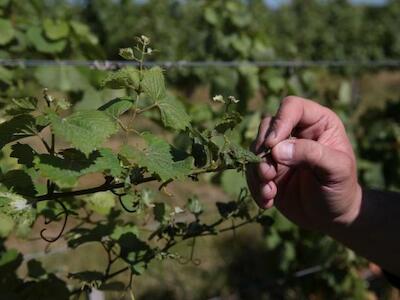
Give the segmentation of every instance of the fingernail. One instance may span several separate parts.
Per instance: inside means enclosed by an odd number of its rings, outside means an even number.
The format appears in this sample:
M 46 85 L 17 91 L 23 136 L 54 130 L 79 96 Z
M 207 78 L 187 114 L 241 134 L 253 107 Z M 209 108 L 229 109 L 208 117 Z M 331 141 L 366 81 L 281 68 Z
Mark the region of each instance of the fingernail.
M 274 140 L 277 136 L 277 134 L 275 130 L 273 128 L 268 134 L 267 132 L 266 140 Z
M 268 184 L 266 184 L 263 188 L 263 192 L 265 193 L 269 193 L 272 189 L 270 185 Z
M 279 159 L 283 161 L 289 161 L 293 159 L 294 149 L 294 143 L 289 141 L 283 141 L 276 146 L 276 151 L 278 158 Z

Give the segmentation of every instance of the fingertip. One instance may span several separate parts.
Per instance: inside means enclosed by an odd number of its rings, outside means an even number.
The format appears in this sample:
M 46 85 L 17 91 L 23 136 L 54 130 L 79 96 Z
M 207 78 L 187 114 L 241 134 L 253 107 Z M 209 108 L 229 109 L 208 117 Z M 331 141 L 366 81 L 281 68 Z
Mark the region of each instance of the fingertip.
M 274 182 L 271 181 L 261 186 L 260 197 L 261 195 L 261 202 L 264 203 L 269 200 L 273 199 L 276 195 L 277 191 L 277 188 Z
M 277 135 L 276 130 L 272 129 L 267 135 L 265 140 L 264 142 L 264 146 L 268 149 L 272 148 L 273 147 L 277 144 Z
M 275 177 L 277 173 L 275 168 L 271 163 L 267 162 L 263 162 L 259 164 L 257 168 L 258 174 L 260 179 L 265 182 L 268 182 L 275 178 Z
M 265 201 L 259 206 L 264 209 L 269 209 L 273 207 L 274 205 L 274 199 L 269 199 Z
M 272 117 L 268 116 L 265 116 L 260 123 L 258 132 L 257 137 L 255 143 L 255 150 L 259 153 L 261 149 L 264 144 L 264 141 L 270 129 L 270 125 L 272 121 Z

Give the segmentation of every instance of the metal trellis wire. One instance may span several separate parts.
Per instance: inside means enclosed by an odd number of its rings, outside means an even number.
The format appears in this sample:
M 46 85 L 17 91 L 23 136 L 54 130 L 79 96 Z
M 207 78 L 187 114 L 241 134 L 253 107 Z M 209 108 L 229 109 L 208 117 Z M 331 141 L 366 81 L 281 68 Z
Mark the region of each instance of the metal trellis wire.
M 266 67 L 283 68 L 293 68 L 328 67 L 332 68 L 339 67 L 363 67 L 367 68 L 400 67 L 400 60 L 314 60 L 287 60 L 265 61 L 182 61 L 161 61 L 145 62 L 144 65 L 148 67 L 157 66 L 161 66 L 165 68 L 234 68 L 244 66 Z M 117 60 L 54 60 L 32 59 L 0 59 L 0 66 L 25 68 L 26 67 L 53 66 L 68 66 L 85 67 L 101 69 L 111 69 L 126 66 L 138 66 L 138 62 Z

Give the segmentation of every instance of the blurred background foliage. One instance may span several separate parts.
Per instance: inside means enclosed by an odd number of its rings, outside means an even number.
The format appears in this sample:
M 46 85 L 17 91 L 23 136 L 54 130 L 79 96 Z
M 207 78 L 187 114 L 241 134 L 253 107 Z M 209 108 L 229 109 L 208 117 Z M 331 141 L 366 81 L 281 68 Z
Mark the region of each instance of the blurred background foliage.
M 400 1 L 392 0 L 381 6 L 354 5 L 345 0 L 295 0 L 273 9 L 260 0 L 189 0 L 185 1 L 83 0 L 0 0 L 0 59 L 103 60 L 119 59 L 117 49 L 133 45 L 135 36 L 145 34 L 150 37 L 158 50 L 151 58 L 157 61 L 239 61 L 244 63 L 233 67 L 176 67 L 168 69 L 166 76 L 175 93 L 184 100 L 195 122 L 200 125 L 212 122 L 213 112 L 206 101 L 215 94 L 234 95 L 241 100 L 238 110 L 246 116 L 233 138 L 247 147 L 257 134 L 257 127 L 263 113 L 273 114 L 283 97 L 290 94 L 311 98 L 334 109 L 345 123 L 358 157 L 360 179 L 364 186 L 395 190 L 400 190 L 400 74 L 398 68 L 355 65 L 340 67 L 259 67 L 245 62 L 291 60 L 353 60 L 362 62 L 398 59 L 400 55 Z M 378 270 L 329 238 L 297 228 L 273 209 L 269 214 L 274 218 L 275 224 L 262 228 L 252 225 L 218 238 L 207 238 L 197 244 L 196 255 L 203 262 L 198 266 L 154 262 L 148 272 L 134 280 L 136 299 L 397 299 L 396 294 L 385 282 Z M 0 66 L 0 99 L 2 108 L 14 97 L 40 94 L 44 86 L 74 103 L 73 110 L 98 107 L 108 99 L 124 95 L 124 91 L 100 90 L 100 83 L 104 76 L 103 69 L 62 65 L 32 67 L 22 64 L 18 66 Z M 16 248 L 27 257 L 44 246 L 43 242 L 23 242 L 12 236 L 2 242 L 0 261 L 0 292 L 6 291 L 11 283 L 16 284 L 27 278 L 22 256 L 5 248 Z M 95 268 L 101 255 L 94 246 L 77 255 L 69 252 L 46 255 L 39 258 L 50 274 L 45 287 L 64 294 L 65 284 L 55 277 L 58 272 L 68 272 L 78 267 Z M 240 173 L 227 172 L 215 178 L 203 178 L 201 189 L 191 184 L 190 193 L 200 193 L 202 201 L 211 203 L 237 195 L 245 181 Z M 129 295 L 118 292 L 106 292 L 107 299 L 129 299 Z M 3 148 L 2 173 L 6 173 L 12 163 Z M 180 192 L 188 192 L 188 187 L 181 187 Z M 86 259 L 88 252 L 96 254 Z M 183 142 L 178 135 L 176 142 Z

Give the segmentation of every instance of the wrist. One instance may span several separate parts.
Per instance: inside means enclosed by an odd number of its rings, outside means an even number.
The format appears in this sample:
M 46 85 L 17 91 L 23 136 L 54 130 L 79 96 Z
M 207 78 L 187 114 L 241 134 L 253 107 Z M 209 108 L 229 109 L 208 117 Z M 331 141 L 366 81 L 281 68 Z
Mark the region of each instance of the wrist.
M 343 214 L 333 220 L 332 225 L 329 230 L 328 234 L 336 238 L 340 238 L 340 236 L 345 236 L 350 227 L 354 226 L 354 225 L 359 217 L 361 210 L 362 206 L 363 192 L 361 186 L 357 183 L 354 191 L 350 197 L 348 201 L 349 205 Z

